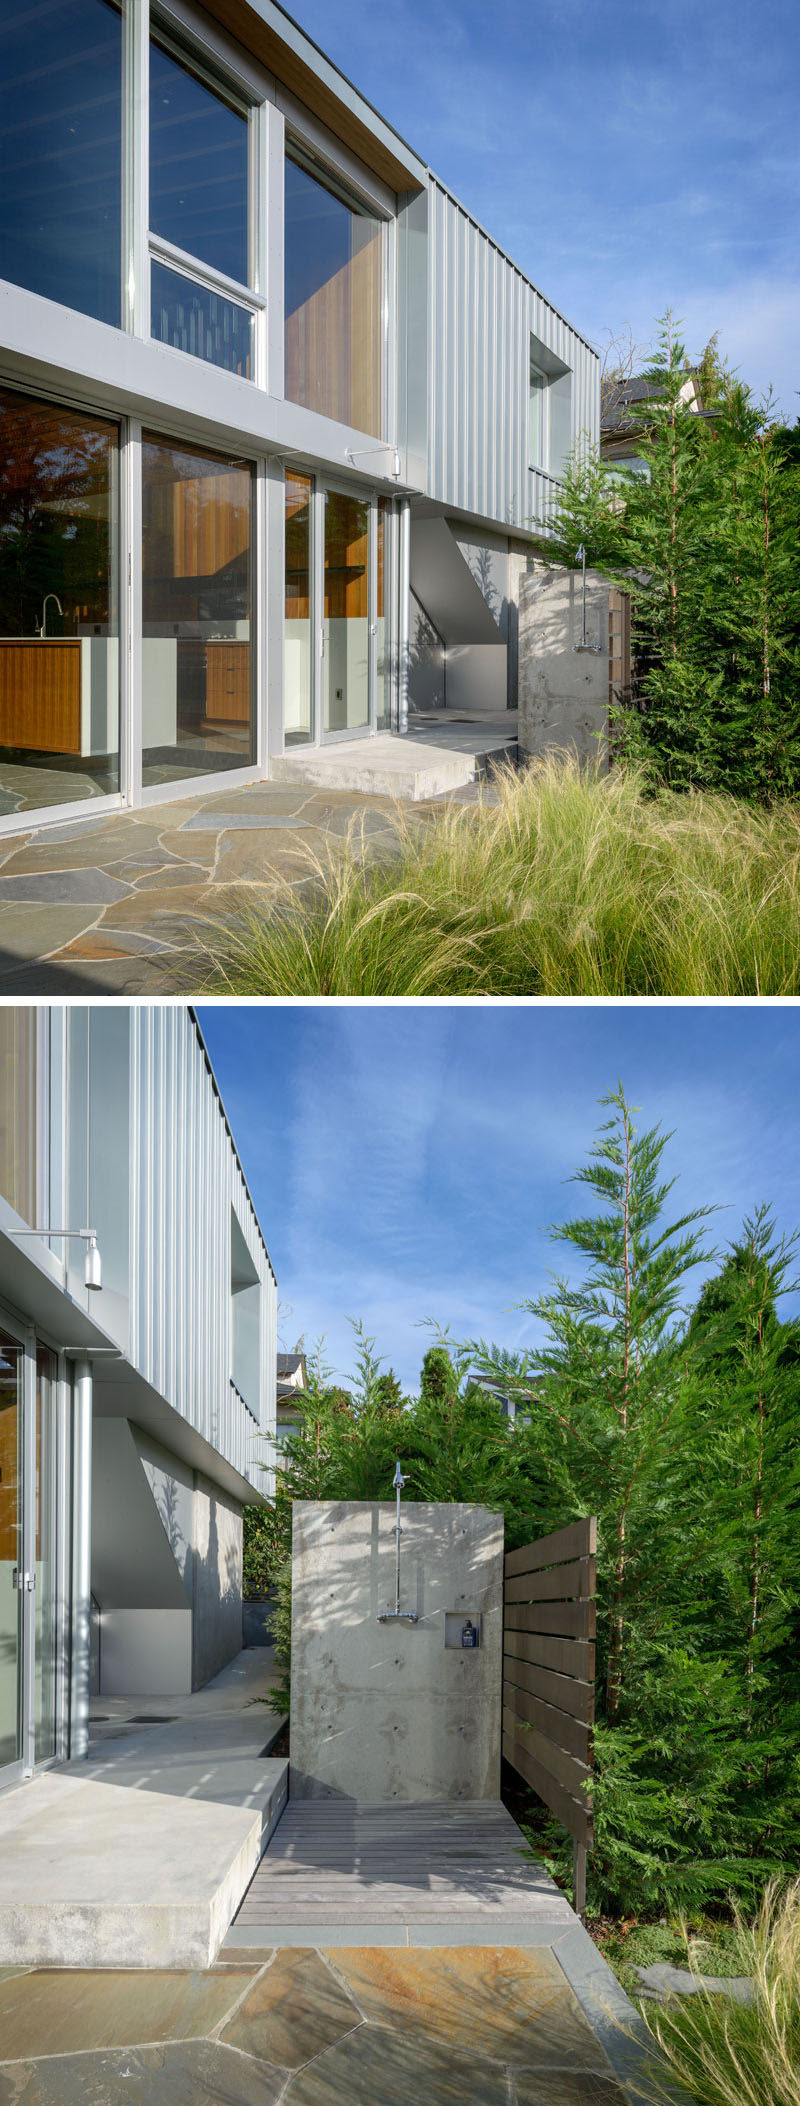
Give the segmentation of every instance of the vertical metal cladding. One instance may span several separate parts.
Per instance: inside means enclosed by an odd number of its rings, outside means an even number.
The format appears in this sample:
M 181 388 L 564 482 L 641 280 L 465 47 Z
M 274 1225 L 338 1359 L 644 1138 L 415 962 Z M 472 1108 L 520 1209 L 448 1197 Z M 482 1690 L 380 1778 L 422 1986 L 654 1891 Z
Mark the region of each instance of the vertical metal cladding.
M 179 1006 L 156 1005 L 131 1010 L 131 1089 L 134 1213 L 131 1350 L 134 1364 L 155 1389 L 235 1468 L 261 1490 L 267 1487 L 258 1465 L 268 1458 L 261 1435 L 275 1430 L 277 1290 L 273 1271 L 204 1049 L 189 1011 Z M 231 1209 L 235 1213 L 261 1286 L 260 1419 L 243 1401 L 231 1382 Z
M 535 334 L 573 373 L 573 436 L 596 445 L 599 435 L 599 361 L 596 353 L 565 321 L 433 175 L 429 178 L 429 495 L 437 501 L 509 529 L 535 531 L 548 517 L 556 487 L 554 479 L 530 468 L 528 434 L 530 335 Z

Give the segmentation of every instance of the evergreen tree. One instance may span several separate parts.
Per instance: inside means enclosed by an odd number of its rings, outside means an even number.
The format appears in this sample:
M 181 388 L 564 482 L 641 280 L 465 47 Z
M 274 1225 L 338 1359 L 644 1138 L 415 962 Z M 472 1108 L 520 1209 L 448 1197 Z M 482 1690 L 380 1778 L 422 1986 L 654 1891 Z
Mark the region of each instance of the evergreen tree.
M 618 704 L 612 732 L 617 757 L 635 759 L 672 787 L 722 789 L 741 797 L 767 801 L 800 791 L 800 461 L 770 411 L 721 366 L 712 341 L 701 360 L 713 414 L 698 416 L 681 397 L 686 378 L 685 351 L 669 315 L 661 323 L 656 350 L 647 372 L 648 398 L 637 450 L 646 465 L 644 475 L 591 456 L 573 461 L 562 485 L 552 544 L 556 559 L 573 566 L 582 543 L 589 563 L 630 596 L 634 692 Z

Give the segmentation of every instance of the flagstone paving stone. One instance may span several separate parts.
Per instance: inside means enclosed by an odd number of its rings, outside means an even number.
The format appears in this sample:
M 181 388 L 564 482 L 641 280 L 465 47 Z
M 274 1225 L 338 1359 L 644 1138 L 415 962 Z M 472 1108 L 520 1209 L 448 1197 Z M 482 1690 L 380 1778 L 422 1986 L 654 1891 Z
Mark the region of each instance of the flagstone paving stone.
M 433 2042 L 412 2041 L 401 2033 L 371 2025 L 361 2027 L 291 2077 L 283 2096 L 285 2106 L 357 2106 L 438 2106 L 506 2106 L 508 2091 L 505 2070 L 473 2056 L 467 2056 Z
M 517 2066 L 534 2065 L 538 2068 L 568 2066 L 606 2073 L 606 2060 L 554 1956 L 548 1949 L 524 1949 L 511 1947 L 407 1950 L 362 1947 L 338 1949 L 329 1953 L 367 2019 L 379 2025 L 399 2025 L 409 2038 L 431 2038 Z
M 147 1971 L 35 1970 L 0 1985 L 0 2051 L 7 2062 L 46 2053 L 55 2054 L 200 2037 L 216 2030 L 253 1978 L 253 1969 L 210 1969 L 206 1971 Z
M 515 2088 L 516 2106 L 627 2106 L 625 2096 L 613 2078 L 590 2073 L 570 2071 L 515 2070 Z
M 363 2022 L 358 2008 L 314 1949 L 298 1947 L 279 1951 L 270 1966 L 257 1979 L 232 2019 L 223 2027 L 222 2038 L 231 2045 L 271 2063 L 297 2069 L 330 2047 Z
M 185 2044 L 127 2049 L 121 2052 L 88 2053 L 72 2059 L 57 2056 L 47 2060 L 20 2062 L 0 2070 L 0 2106 L 124 2106 L 186 2106 L 276 2106 L 286 2081 L 286 2072 L 272 2069 L 215 2042 L 199 2041 Z

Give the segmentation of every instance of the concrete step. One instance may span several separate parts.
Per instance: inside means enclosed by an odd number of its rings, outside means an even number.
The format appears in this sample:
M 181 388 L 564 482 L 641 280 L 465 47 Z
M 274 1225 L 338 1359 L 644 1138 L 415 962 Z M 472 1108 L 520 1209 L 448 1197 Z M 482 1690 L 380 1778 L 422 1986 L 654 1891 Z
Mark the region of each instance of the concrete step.
M 398 737 L 386 733 L 370 738 L 343 741 L 332 746 L 291 750 L 271 760 L 270 771 L 273 780 L 417 802 L 452 792 L 475 782 L 494 756 L 516 753 L 516 731 L 480 733 L 473 727 L 463 726 L 455 736 L 455 726 L 438 740 L 433 732 Z
M 0 1797 L 0 1965 L 203 1969 L 212 1963 L 287 1803 L 288 1762 L 265 1752 L 281 1723 L 254 1693 L 269 1686 L 269 1660 L 263 1652 L 243 1655 L 194 1698 L 137 1700 L 135 1712 L 174 1712 L 169 1724 L 138 1724 L 131 1704 L 97 1699 L 102 1732 L 86 1761 L 55 1766 Z

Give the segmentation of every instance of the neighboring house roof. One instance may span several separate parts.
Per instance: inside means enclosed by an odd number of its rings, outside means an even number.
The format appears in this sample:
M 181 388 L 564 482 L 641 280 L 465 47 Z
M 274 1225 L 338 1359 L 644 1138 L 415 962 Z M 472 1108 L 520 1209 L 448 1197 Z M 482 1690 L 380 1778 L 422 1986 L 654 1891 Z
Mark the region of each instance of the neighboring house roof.
M 301 1401 L 306 1387 L 307 1375 L 305 1355 L 300 1349 L 290 1353 L 277 1352 L 277 1402 L 279 1407 L 297 1406 Z
M 648 376 L 638 375 L 621 380 L 612 378 L 603 381 L 601 387 L 601 441 L 613 436 L 631 437 L 647 423 L 642 407 L 663 394 L 663 388 L 654 386 Z M 696 371 L 688 369 L 680 392 L 682 401 L 692 413 L 704 415 Z

